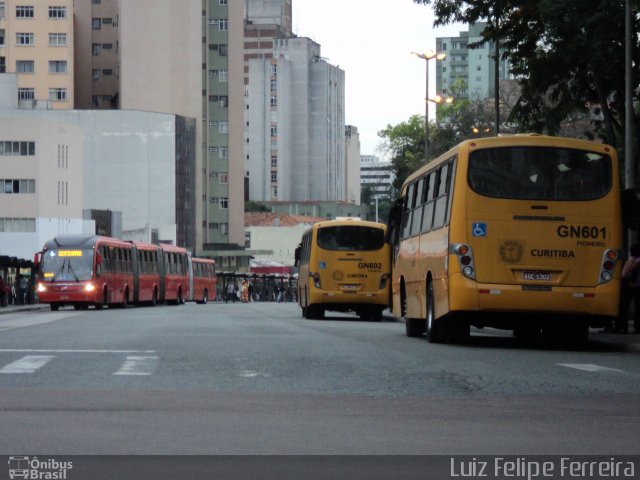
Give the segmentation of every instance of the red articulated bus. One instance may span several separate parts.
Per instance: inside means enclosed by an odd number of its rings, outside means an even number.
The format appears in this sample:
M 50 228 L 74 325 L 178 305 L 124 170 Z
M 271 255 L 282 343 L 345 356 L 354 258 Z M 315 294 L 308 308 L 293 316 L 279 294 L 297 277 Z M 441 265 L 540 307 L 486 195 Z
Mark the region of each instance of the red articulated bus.
M 51 310 L 56 310 L 63 305 L 72 305 L 77 309 L 85 309 L 92 305 L 99 309 L 107 305 L 125 307 L 133 298 L 134 285 L 132 244 L 111 238 L 91 235 L 69 235 L 57 237 L 45 243 L 43 251 L 36 254 L 35 262 L 38 274 L 38 284 L 37 289 L 40 302 L 50 304 Z
M 107 306 L 114 307 L 124 307 L 131 303 L 155 305 L 164 302 L 176 305 L 182 304 L 187 299 L 195 298 L 199 303 L 205 303 L 216 288 L 215 263 L 211 260 L 191 258 L 185 248 L 168 245 L 156 245 L 139 242 L 123 241 L 112 238 L 92 235 L 68 235 L 57 237 L 47 242 L 41 252 L 36 253 L 34 260 L 37 270 L 37 290 L 40 303 L 49 303 L 53 311 L 64 305 L 72 305 L 77 309 L 86 309 L 93 304 L 97 310 Z
M 201 304 L 206 304 L 212 294 L 215 299 L 216 291 L 217 279 L 215 267 L 215 261 L 211 259 L 199 258 L 194 258 L 191 258 L 192 283 L 190 286 L 191 296 L 191 300 Z

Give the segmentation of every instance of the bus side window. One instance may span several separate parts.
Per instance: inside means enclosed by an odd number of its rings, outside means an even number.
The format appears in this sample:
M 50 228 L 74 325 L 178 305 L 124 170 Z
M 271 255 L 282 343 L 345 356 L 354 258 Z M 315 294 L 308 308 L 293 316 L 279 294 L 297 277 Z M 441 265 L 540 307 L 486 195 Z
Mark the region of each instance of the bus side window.
M 425 205 L 423 209 L 423 213 L 422 226 L 421 231 L 424 233 L 431 231 L 433 220 L 433 215 L 435 200 L 435 184 L 436 176 L 437 172 L 431 172 L 428 176 L 426 182 L 425 201 Z
M 448 196 L 450 173 L 450 163 L 442 165 L 439 171 L 437 187 L 438 188 L 437 197 L 435 204 L 434 220 L 433 229 L 442 228 L 445 224 L 446 214 L 448 202 Z
M 415 181 L 408 186 L 406 196 L 406 202 L 402 218 L 402 227 L 401 238 L 405 239 L 409 237 L 411 232 L 412 217 L 413 209 L 415 205 Z
M 414 236 L 420 233 L 420 228 L 422 220 L 422 214 L 424 202 L 424 189 L 426 178 L 422 176 L 417 182 L 416 196 L 415 202 L 415 206 L 412 217 L 412 223 L 410 235 Z
M 301 251 L 302 247 L 302 243 L 300 243 L 296 248 L 294 252 L 294 266 L 297 267 L 299 266 L 300 260 Z

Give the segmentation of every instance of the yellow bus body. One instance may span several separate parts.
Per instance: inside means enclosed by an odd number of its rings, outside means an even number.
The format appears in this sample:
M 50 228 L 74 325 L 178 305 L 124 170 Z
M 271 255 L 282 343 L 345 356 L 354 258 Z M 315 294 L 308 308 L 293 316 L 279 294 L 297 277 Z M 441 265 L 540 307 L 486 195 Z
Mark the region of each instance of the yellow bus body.
M 383 310 L 389 306 L 390 292 L 390 247 L 384 240 L 387 227 L 383 224 L 355 219 L 320 221 L 306 231 L 302 238 L 298 275 L 298 301 L 305 318 L 323 318 L 326 310 L 349 312 L 353 311 L 363 318 L 379 320 Z M 360 237 L 372 234 L 381 241 L 374 250 L 362 250 L 349 248 L 335 249 L 322 248 L 318 240 L 319 232 L 342 227 L 356 228 Z
M 466 335 L 469 325 L 494 327 L 518 330 L 523 325 L 552 330 L 558 326 L 559 317 L 577 323 L 588 333 L 588 326 L 601 326 L 618 314 L 621 265 L 618 257 L 622 249 L 622 234 L 618 164 L 615 150 L 607 145 L 572 139 L 533 135 L 516 135 L 465 141 L 408 177 L 401 191 L 405 207 L 394 254 L 392 282 L 392 309 L 394 316 L 408 319 L 407 333 L 413 336 L 425 332 L 429 336 L 430 315 L 434 327 L 438 325 L 443 338 L 448 325 L 454 337 L 460 326 Z M 471 179 L 469 172 L 469 156 L 486 149 L 510 149 L 501 151 L 525 152 L 531 149 L 570 151 L 587 158 L 586 167 L 591 159 L 610 158 L 610 188 L 596 199 L 572 200 L 570 192 L 554 192 L 563 199 L 537 200 L 492 197 L 475 191 L 471 184 L 482 185 L 482 180 Z M 411 209 L 406 206 L 408 193 L 419 193 L 418 182 L 448 165 L 451 171 L 446 216 L 442 226 L 427 232 L 417 231 L 403 232 L 408 218 L 415 218 L 418 207 Z M 456 249 L 463 246 L 470 251 L 472 275 L 463 274 L 462 256 Z M 496 170 L 489 182 L 510 182 L 509 176 Z M 560 164 L 556 167 L 563 173 L 571 168 Z M 490 158 L 488 151 L 477 154 Z

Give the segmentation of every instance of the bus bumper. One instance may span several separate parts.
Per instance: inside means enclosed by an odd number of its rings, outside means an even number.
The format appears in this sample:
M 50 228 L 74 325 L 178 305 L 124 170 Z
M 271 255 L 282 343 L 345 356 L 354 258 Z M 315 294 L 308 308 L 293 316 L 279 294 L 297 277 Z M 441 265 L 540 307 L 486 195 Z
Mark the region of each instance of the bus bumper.
M 366 305 L 387 306 L 389 302 L 389 294 L 387 290 L 382 290 L 369 292 L 363 291 L 324 291 L 312 293 L 310 301 L 311 304 L 345 304 L 352 305 L 361 304 Z
M 563 287 L 539 285 L 522 285 L 484 284 L 473 281 L 458 274 L 450 278 L 449 311 L 465 311 L 472 312 L 476 311 L 544 313 L 555 314 L 614 317 L 618 315 L 619 307 L 619 283 L 615 281 L 593 287 Z

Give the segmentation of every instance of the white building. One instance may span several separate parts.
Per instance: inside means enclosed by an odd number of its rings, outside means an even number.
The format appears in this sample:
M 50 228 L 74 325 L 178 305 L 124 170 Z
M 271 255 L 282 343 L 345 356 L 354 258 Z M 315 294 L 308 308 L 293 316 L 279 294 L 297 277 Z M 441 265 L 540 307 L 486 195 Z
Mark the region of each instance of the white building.
M 245 174 L 248 178 L 249 199 L 255 201 L 346 201 L 344 81 L 344 71 L 328 63 L 320 54 L 320 45 L 305 37 L 274 38 L 273 57 L 253 58 L 248 60 L 249 80 L 247 90 L 247 113 Z
M 360 171 L 361 187 L 370 186 L 373 191 L 373 198 L 389 197 L 393 192 L 393 182 L 395 177 L 393 171 L 393 165 L 389 162 L 384 162 L 380 161 L 379 157 L 372 155 L 362 155 L 360 158 Z
M 67 233 L 95 233 L 95 221 L 87 220 L 94 209 L 121 213 L 121 235 L 123 239 L 146 241 L 165 241 L 182 244 L 182 236 L 193 236 L 194 181 L 195 159 L 184 152 L 195 150 L 193 135 L 185 135 L 184 129 L 193 129 L 194 122 L 174 115 L 135 111 L 109 110 L 22 110 L 0 108 L 0 170 L 5 186 L 0 209 L 4 233 L 0 233 L 0 248 L 4 254 L 29 258 L 52 236 Z M 11 94 L 10 89 L 0 89 L 0 99 Z M 27 219 L 16 223 L 7 219 Z M 14 145 L 18 146 L 18 154 L 13 153 Z M 0 85 L 14 85 L 10 82 L 0 82 Z M 15 232 L 29 238 L 16 237 Z M 26 154 L 21 154 L 24 143 Z

